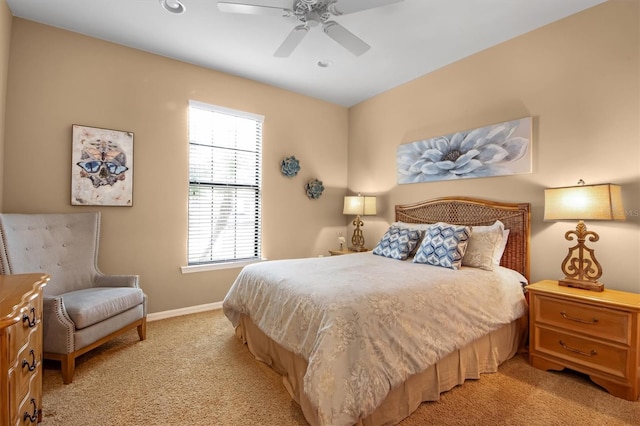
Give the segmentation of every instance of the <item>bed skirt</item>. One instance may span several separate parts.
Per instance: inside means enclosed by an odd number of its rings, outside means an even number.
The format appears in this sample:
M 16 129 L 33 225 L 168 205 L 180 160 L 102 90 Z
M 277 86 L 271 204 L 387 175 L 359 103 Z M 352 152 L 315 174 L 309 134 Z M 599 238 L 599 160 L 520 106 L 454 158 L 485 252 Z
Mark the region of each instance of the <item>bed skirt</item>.
M 465 347 L 446 356 L 437 363 L 421 373 L 411 376 L 402 384 L 391 390 L 378 408 L 368 416 L 359 420 L 356 426 L 379 426 L 396 424 L 416 410 L 423 401 L 438 401 L 440 393 L 447 391 L 469 379 L 479 379 L 481 374 L 496 372 L 499 365 L 512 357 L 520 350 L 524 350 L 527 333 L 528 317 L 523 317 L 473 342 Z M 309 424 L 315 426 L 319 425 L 317 413 L 303 391 L 303 379 L 307 366 L 306 360 L 299 356 L 288 351 L 265 335 L 252 321 L 249 317 L 243 315 L 235 333 L 247 346 L 256 359 L 265 363 L 283 376 L 283 383 L 291 396 L 300 406 Z

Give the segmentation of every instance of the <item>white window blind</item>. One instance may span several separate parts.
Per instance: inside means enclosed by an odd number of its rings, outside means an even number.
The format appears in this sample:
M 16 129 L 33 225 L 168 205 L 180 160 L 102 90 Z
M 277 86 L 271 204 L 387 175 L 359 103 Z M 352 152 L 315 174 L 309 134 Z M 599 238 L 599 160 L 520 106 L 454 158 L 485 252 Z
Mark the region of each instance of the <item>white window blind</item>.
M 190 143 L 188 261 L 190 265 L 260 259 L 261 255 L 261 170 L 262 126 L 265 117 L 193 101 L 189 102 L 189 139 Z

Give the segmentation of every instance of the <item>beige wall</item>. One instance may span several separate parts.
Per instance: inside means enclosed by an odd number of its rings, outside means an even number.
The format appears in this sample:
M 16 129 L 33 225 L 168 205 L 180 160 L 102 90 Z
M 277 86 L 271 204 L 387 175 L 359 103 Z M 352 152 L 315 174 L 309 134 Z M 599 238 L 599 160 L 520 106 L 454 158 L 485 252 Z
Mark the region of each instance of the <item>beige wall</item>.
M 600 234 L 600 241 L 592 244 L 604 271 L 601 281 L 609 288 L 640 292 L 640 123 L 639 10 L 637 1 L 613 0 L 477 54 L 366 101 L 350 109 L 348 184 L 350 190 L 381 194 L 384 201 L 381 217 L 369 222 L 364 234 L 370 240 L 378 238 L 393 216 L 392 205 L 447 195 L 476 196 L 501 201 L 528 202 L 532 204 L 532 280 L 561 278 L 560 265 L 571 243 L 564 239 L 564 232 L 575 227 L 573 223 L 543 223 L 544 188 L 574 185 L 581 178 L 590 184 L 610 182 L 621 185 L 628 217 L 625 222 L 590 222 L 587 226 Z M 534 117 L 533 173 L 514 176 L 402 185 L 396 185 L 395 152 L 399 144 L 528 116 Z
M 2 211 L 3 201 L 3 180 L 2 165 L 4 160 L 5 126 L 6 95 L 8 68 L 12 25 L 12 16 L 5 0 L 0 0 L 0 211 Z
M 188 164 L 187 106 L 190 99 L 264 115 L 263 210 L 263 254 L 270 259 L 319 255 L 337 245 L 337 232 L 347 230 L 341 213 L 342 197 L 346 192 L 348 115 L 346 108 L 250 81 L 14 17 L 13 24 L 6 118 L 6 160 L 4 164 L 4 212 L 71 212 L 91 210 L 102 210 L 102 233 L 99 266 L 106 273 L 136 273 L 141 275 L 141 284 L 148 296 L 150 313 L 221 301 L 238 273 L 238 269 L 184 274 L 178 269 L 186 264 Z M 134 132 L 134 182 L 132 207 L 75 207 L 70 205 L 71 151 L 71 129 L 72 123 Z M 301 172 L 294 178 L 286 178 L 280 172 L 280 161 L 287 155 L 296 155 L 301 163 Z M 303 185 L 312 178 L 323 180 L 326 190 L 319 200 L 308 200 Z

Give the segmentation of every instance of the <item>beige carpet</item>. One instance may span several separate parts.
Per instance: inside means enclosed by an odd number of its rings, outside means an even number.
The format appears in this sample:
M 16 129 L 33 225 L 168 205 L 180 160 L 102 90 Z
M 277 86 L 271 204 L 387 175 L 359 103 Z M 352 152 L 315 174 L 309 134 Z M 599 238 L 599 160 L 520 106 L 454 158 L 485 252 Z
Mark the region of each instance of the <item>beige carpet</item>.
M 79 358 L 73 383 L 63 386 L 58 364 L 46 361 L 43 380 L 43 425 L 93 425 L 276 425 L 281 426 L 306 424 L 299 407 L 292 402 L 278 375 L 261 363 L 254 360 L 248 350 L 235 336 L 230 323 L 219 310 L 148 323 L 147 341 L 139 342 L 135 330 Z M 483 375 L 479 381 L 468 381 L 463 385 L 443 394 L 439 402 L 425 403 L 411 416 L 402 422 L 401 426 L 439 425 L 640 425 L 640 402 L 629 402 L 610 395 L 581 375 L 563 372 L 545 372 L 532 368 L 521 355 L 501 365 L 498 373 Z

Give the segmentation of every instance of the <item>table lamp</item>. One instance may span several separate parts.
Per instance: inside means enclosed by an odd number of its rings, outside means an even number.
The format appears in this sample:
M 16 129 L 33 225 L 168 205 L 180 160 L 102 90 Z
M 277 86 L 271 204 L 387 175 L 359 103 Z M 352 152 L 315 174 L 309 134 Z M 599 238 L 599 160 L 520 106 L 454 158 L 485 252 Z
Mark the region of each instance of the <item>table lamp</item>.
M 348 215 L 357 215 L 353 223 L 355 227 L 351 241 L 352 245 L 349 248 L 349 250 L 358 252 L 367 251 L 364 245 L 365 243 L 364 237 L 360 228 L 364 225 L 360 216 L 376 214 L 376 196 L 363 196 L 359 194 L 356 196 L 345 196 L 344 201 L 343 214 Z
M 620 186 L 611 184 L 584 185 L 584 181 L 580 180 L 577 186 L 545 189 L 544 221 L 571 220 L 579 220 L 576 229 L 565 232 L 565 239 L 572 241 L 576 236 L 577 244 L 571 247 L 561 266 L 565 278 L 559 281 L 559 285 L 586 289 L 601 292 L 604 288 L 604 284 L 598 281 L 602 274 L 602 268 L 595 257 L 594 250 L 584 244 L 588 236 L 590 242 L 595 242 L 599 240 L 599 235 L 595 232 L 587 230 L 584 220 L 625 220 L 625 215 L 622 200 Z

